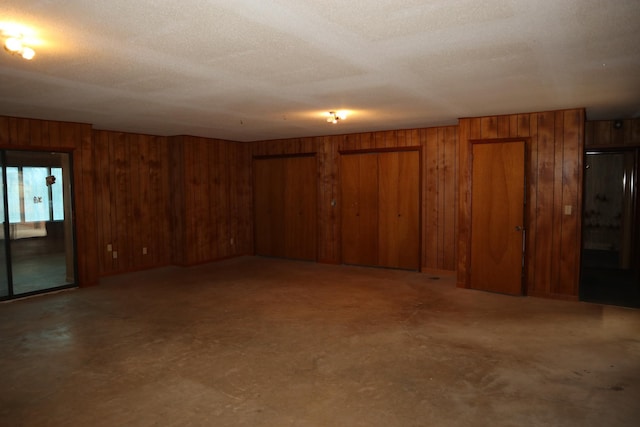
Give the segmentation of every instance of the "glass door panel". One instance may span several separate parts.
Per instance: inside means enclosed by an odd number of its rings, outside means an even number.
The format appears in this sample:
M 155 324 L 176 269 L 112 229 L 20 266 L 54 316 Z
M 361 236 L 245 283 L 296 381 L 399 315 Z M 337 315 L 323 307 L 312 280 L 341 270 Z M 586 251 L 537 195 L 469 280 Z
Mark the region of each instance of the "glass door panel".
M 5 173 L 4 162 L 2 161 L 0 165 L 0 218 L 2 221 L 2 226 L 0 230 L 0 239 L 1 237 L 0 246 L 0 298 L 5 298 L 10 296 L 9 288 L 9 281 L 7 267 L 6 247 L 7 243 L 5 238 L 8 228 L 9 230 L 8 223 L 5 219 L 4 187 Z
M 6 185 L 6 197 L 9 227 L 10 280 L 9 293 L 18 296 L 53 289 L 73 286 L 75 281 L 75 262 L 71 216 L 71 198 L 70 159 L 67 153 L 8 151 L 5 153 Z

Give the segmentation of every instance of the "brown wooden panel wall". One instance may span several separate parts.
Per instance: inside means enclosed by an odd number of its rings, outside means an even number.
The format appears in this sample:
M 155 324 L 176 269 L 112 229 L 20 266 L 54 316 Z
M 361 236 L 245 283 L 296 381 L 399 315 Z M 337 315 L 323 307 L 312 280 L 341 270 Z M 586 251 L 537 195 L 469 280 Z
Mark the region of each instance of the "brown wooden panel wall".
M 525 213 L 526 239 L 526 288 L 529 295 L 576 299 L 578 295 L 582 199 L 582 162 L 584 139 L 584 109 L 461 119 L 459 126 L 459 175 L 460 185 L 458 221 L 458 286 L 468 287 L 470 235 L 470 141 L 503 138 L 524 138 L 527 142 L 527 193 Z
M 93 130 L 93 147 L 95 154 L 94 169 L 96 184 L 94 196 L 97 218 L 97 242 L 99 261 L 99 275 L 106 275 L 167 265 L 171 263 L 171 249 L 169 232 L 171 184 L 169 178 L 169 159 L 167 138 L 156 136 L 97 130 Z M 107 250 L 108 245 L 112 245 L 112 250 L 117 252 L 117 258 L 113 258 L 113 252 Z M 144 247 L 147 253 L 143 254 Z
M 625 147 L 640 146 L 640 118 L 632 119 L 614 121 L 587 121 L 585 127 L 585 148 L 606 148 L 617 147 L 615 148 Z M 614 126 L 616 122 L 620 122 L 622 126 L 618 127 Z
M 191 265 L 251 253 L 253 249 L 252 226 L 251 155 L 251 148 L 249 144 L 213 139 L 187 136 L 169 137 L 169 150 L 171 158 L 171 184 L 170 193 L 174 252 L 173 257 L 174 263 L 181 265 Z
M 423 269 L 455 271 L 457 251 L 455 212 L 457 203 L 457 126 L 266 141 L 248 144 L 196 137 L 162 137 L 91 129 L 91 125 L 9 117 L 0 117 L 0 147 L 67 150 L 73 152 L 79 275 L 78 283 L 83 286 L 97 283 L 99 276 L 174 264 L 189 265 L 253 252 L 251 164 L 252 155 L 316 153 L 318 160 L 318 259 L 323 262 L 340 263 L 339 209 L 332 202 L 338 199 L 339 150 L 378 149 L 422 146 L 423 159 L 422 192 L 422 219 Z M 109 242 L 118 253 L 117 260 L 106 250 Z M 147 255 L 142 254 L 142 247 L 147 247 Z
M 252 143 L 253 154 L 257 156 L 310 153 L 316 153 L 318 157 L 318 258 L 320 262 L 331 263 L 341 263 L 340 244 L 340 207 L 331 202 L 339 200 L 339 179 L 340 151 L 383 149 L 391 149 L 401 147 L 422 147 L 423 162 L 422 181 L 422 258 L 421 262 L 423 270 L 445 270 L 452 271 L 456 270 L 457 248 L 456 232 L 457 226 L 457 147 L 458 135 L 457 126 L 432 128 L 359 133 L 355 134 L 262 141 Z
M 96 284 L 98 279 L 97 234 L 96 231 L 96 206 L 94 202 L 94 180 L 93 165 L 94 153 L 92 147 L 92 130 L 90 124 L 66 123 L 51 121 L 0 116 L 0 147 L 11 149 L 55 150 L 72 152 L 73 162 L 77 256 L 78 262 L 78 273 L 77 282 L 81 287 Z

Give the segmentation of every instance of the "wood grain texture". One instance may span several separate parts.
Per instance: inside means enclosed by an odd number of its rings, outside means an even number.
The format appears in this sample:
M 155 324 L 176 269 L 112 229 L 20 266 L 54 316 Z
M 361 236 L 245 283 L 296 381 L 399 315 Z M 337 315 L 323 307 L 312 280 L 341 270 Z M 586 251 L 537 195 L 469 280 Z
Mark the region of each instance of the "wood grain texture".
M 525 261 L 526 269 L 526 292 L 531 295 L 576 299 L 578 294 L 580 237 L 580 222 L 582 174 L 582 161 L 584 138 L 584 109 L 553 112 L 518 114 L 516 119 L 509 118 L 509 123 L 517 122 L 517 137 L 527 137 L 527 206 L 525 214 L 527 233 Z M 501 119 L 496 116 L 494 120 L 490 118 L 461 119 L 459 127 L 459 167 L 458 254 L 458 286 L 469 287 L 470 212 L 469 187 L 471 182 L 470 165 L 470 141 L 494 139 L 497 133 L 493 131 L 492 123 L 499 123 Z M 510 125 L 509 134 L 513 136 Z M 572 213 L 566 214 L 568 208 Z
M 523 233 L 516 228 L 523 225 L 524 208 L 525 141 L 510 141 L 508 142 L 476 143 L 472 144 L 472 203 L 470 287 L 478 289 L 515 295 L 522 295 L 522 261 Z
M 384 149 L 399 147 L 422 147 L 421 197 L 423 201 L 422 214 L 421 246 L 434 248 L 422 251 L 422 268 L 455 270 L 457 254 L 456 221 L 451 221 L 457 211 L 456 173 L 457 153 L 457 126 L 438 128 L 430 132 L 434 139 L 427 138 L 425 129 L 415 129 L 243 143 L 185 136 L 163 137 L 91 129 L 91 125 L 1 116 L 0 121 L 0 146 L 7 148 L 48 149 L 66 150 L 73 153 L 74 177 L 79 267 L 78 283 L 82 285 L 95 284 L 101 276 L 171 264 L 189 265 L 253 252 L 253 198 L 251 164 L 254 155 L 311 153 L 318 155 L 317 234 L 317 259 L 323 262 L 339 263 L 341 235 L 339 194 L 340 170 L 339 150 Z M 427 193 L 434 202 L 433 213 L 427 226 Z M 106 244 L 112 244 L 119 256 L 115 260 L 106 249 Z M 432 152 L 426 149 L 427 140 L 435 146 Z M 431 159 L 435 162 L 432 168 L 425 167 Z M 142 254 L 142 247 L 147 247 L 147 256 Z
M 0 117 L 0 148 L 54 151 L 62 151 L 72 153 L 74 195 L 76 200 L 75 207 L 75 226 L 76 252 L 78 268 L 78 275 L 75 282 L 80 286 L 87 286 L 96 284 L 98 280 L 98 264 L 95 199 L 94 201 L 95 178 L 93 171 L 93 162 L 94 156 L 92 144 L 91 126 L 86 124 L 56 122 L 43 120 L 9 117 Z
M 167 189 L 170 195 L 171 211 L 175 246 L 173 262 L 179 265 L 194 265 L 232 256 L 247 254 L 253 252 L 252 215 L 251 150 L 246 144 L 214 139 L 188 136 L 170 138 L 172 162 L 171 169 L 172 182 Z M 233 218 L 231 212 L 237 213 Z
M 378 155 L 379 211 L 378 227 L 379 231 L 378 254 L 378 262 L 381 266 L 413 270 L 418 270 L 420 265 L 420 151 L 398 151 L 396 152 L 383 152 Z
M 99 275 L 108 275 L 168 265 L 171 261 L 171 251 L 167 242 L 172 240 L 168 234 L 170 218 L 168 181 L 169 171 L 169 158 L 165 137 L 96 130 L 92 133 L 92 144 L 95 155 L 93 167 L 96 184 L 95 201 L 98 230 L 97 238 L 98 265 Z M 107 245 L 111 245 L 113 250 L 117 252 L 117 258 L 113 258 L 113 252 L 107 251 Z M 160 151 L 164 152 L 164 160 L 160 159 Z M 142 254 L 145 247 L 147 254 Z
M 421 148 L 423 166 L 419 180 L 422 204 L 421 211 L 421 267 L 426 270 L 456 270 L 457 254 L 457 241 L 456 237 L 458 224 L 456 218 L 458 198 L 457 184 L 458 142 L 458 126 L 446 126 L 433 128 L 375 132 L 282 140 L 259 141 L 251 144 L 255 156 L 286 154 L 315 153 L 319 156 L 318 177 L 319 184 L 318 201 L 318 258 L 320 262 L 333 263 L 340 263 L 341 240 L 340 205 L 338 200 L 340 178 L 342 171 L 339 152 L 358 150 L 384 150 L 398 148 Z
M 341 211 L 341 262 L 348 264 L 365 265 L 374 266 L 378 265 L 378 161 L 376 153 L 356 155 L 342 155 L 340 159 L 341 175 L 340 197 Z
M 317 255 L 317 190 L 318 184 L 316 172 L 317 168 L 316 156 L 299 156 L 285 157 L 259 157 L 253 160 L 254 182 L 254 197 L 255 251 L 257 255 L 316 261 Z
M 635 119 L 619 120 L 623 126 L 619 127 L 614 126 L 617 121 L 612 120 L 594 121 L 587 121 L 584 129 L 585 139 L 584 147 L 593 149 L 602 148 L 612 148 L 635 147 L 640 146 L 640 117 Z

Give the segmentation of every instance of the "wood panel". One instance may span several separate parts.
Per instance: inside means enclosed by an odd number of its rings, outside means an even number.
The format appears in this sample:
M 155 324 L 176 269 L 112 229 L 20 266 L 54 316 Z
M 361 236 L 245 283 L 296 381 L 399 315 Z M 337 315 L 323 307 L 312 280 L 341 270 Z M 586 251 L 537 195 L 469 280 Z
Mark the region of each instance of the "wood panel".
M 470 287 L 478 289 L 515 295 L 520 295 L 522 291 L 523 232 L 518 228 L 523 226 L 524 212 L 524 173 L 525 141 L 509 141 L 490 143 L 473 143 L 472 148 L 472 195 L 470 275 Z
M 585 125 L 585 148 L 610 148 L 633 147 L 640 146 L 640 117 L 633 119 L 619 120 L 587 121 Z
M 416 270 L 420 269 L 420 194 L 419 190 L 420 176 L 420 159 L 418 151 L 400 151 L 398 152 L 385 152 L 378 154 L 378 178 L 379 200 L 378 207 L 379 211 L 378 220 L 378 265 L 389 267 Z
M 527 175 L 526 242 L 526 289 L 528 294 L 533 295 L 577 299 L 579 271 L 581 193 L 582 173 L 582 153 L 584 141 L 584 109 L 521 114 L 509 118 L 509 135 L 514 136 L 510 123 L 517 123 L 516 137 L 526 138 L 527 146 L 526 171 Z M 470 140 L 490 140 L 496 138 L 501 120 L 497 115 L 494 120 L 487 118 L 460 119 L 459 136 L 459 184 L 458 235 L 458 286 L 469 287 L 470 213 L 470 188 L 471 182 Z
M 84 285 L 96 283 L 99 276 L 175 263 L 185 265 L 253 252 L 253 239 L 251 157 L 255 155 L 318 153 L 318 225 L 317 258 L 323 262 L 340 262 L 340 256 L 339 149 L 426 147 L 426 129 L 415 129 L 243 143 L 204 138 L 193 145 L 193 137 L 163 137 L 94 130 L 90 125 L 8 117 L 0 117 L 0 144 L 11 147 L 73 150 L 74 160 L 74 179 L 76 198 L 84 197 L 76 206 L 78 250 L 80 268 L 78 282 Z M 422 265 L 424 269 L 455 269 L 457 240 L 451 236 L 457 223 L 450 220 L 456 211 L 457 195 L 455 191 L 457 126 L 435 128 L 435 167 L 422 174 L 422 200 L 429 191 L 433 191 L 438 205 L 436 218 L 422 229 L 422 241 L 433 245 L 433 251 L 423 251 Z M 430 173 L 439 184 L 428 190 L 425 184 Z M 109 242 L 119 251 L 115 260 L 105 248 Z M 146 243 L 148 254 L 143 257 L 141 246 Z M 424 150 L 423 162 L 433 153 Z
M 392 149 L 398 147 L 422 148 L 422 163 L 424 167 L 421 172 L 420 182 L 422 206 L 422 225 L 420 243 L 422 250 L 421 266 L 424 271 L 455 270 L 457 261 L 457 232 L 458 222 L 456 218 L 458 198 L 457 182 L 458 146 L 458 126 L 446 126 L 444 127 L 363 133 L 317 137 L 252 142 L 253 155 L 299 154 L 304 152 L 317 153 L 319 159 L 318 164 L 318 258 L 321 262 L 332 263 L 339 263 L 341 258 L 341 208 L 338 199 L 341 169 L 340 151 L 371 149 Z
M 317 191 L 316 160 L 315 156 L 295 156 L 291 157 L 259 158 L 254 160 L 254 198 L 255 250 L 257 255 L 291 258 L 291 259 L 316 260 L 317 249 Z
M 374 266 L 378 264 L 378 156 L 374 152 L 369 154 L 345 155 L 340 157 L 341 209 L 341 248 L 342 262 L 348 264 L 365 265 Z
M 286 163 L 284 215 L 284 221 L 286 229 L 285 238 L 285 257 L 306 260 L 317 260 L 317 189 L 318 185 L 317 176 L 317 161 L 315 156 L 312 157 L 294 157 L 286 159 Z
M 93 158 L 91 126 L 87 124 L 72 123 L 0 116 L 0 148 L 66 151 L 71 153 L 73 161 L 73 177 L 75 205 L 76 252 L 78 268 L 78 275 L 75 281 L 81 286 L 89 286 L 97 283 L 98 275 L 96 216 L 96 209 L 94 200 L 95 178 L 93 171 Z
M 283 238 L 284 234 L 284 216 L 285 212 L 284 203 L 284 183 L 285 175 L 283 158 L 254 160 L 253 172 L 254 176 L 254 196 L 255 254 L 266 256 L 284 257 L 285 251 Z
M 171 261 L 170 238 L 168 234 L 170 217 L 169 198 L 169 158 L 164 137 L 108 131 L 94 130 L 92 137 L 94 150 L 96 154 L 93 167 L 96 180 L 95 205 L 97 209 L 97 223 L 98 229 L 97 242 L 99 270 L 99 275 L 107 275 L 168 265 Z M 107 250 L 110 244 L 113 251 Z M 117 258 L 112 257 L 115 250 Z M 164 159 L 159 158 L 163 152 Z
M 385 151 L 347 154 L 341 156 L 342 253 L 343 263 L 409 269 L 420 269 L 420 156 L 418 151 Z
M 192 265 L 250 253 L 253 249 L 252 222 L 252 211 L 253 207 L 251 173 L 251 150 L 246 144 L 214 139 L 188 136 L 180 136 L 169 138 L 172 159 L 171 174 L 172 180 L 170 198 L 172 207 L 171 211 L 175 246 L 173 262 L 180 265 Z

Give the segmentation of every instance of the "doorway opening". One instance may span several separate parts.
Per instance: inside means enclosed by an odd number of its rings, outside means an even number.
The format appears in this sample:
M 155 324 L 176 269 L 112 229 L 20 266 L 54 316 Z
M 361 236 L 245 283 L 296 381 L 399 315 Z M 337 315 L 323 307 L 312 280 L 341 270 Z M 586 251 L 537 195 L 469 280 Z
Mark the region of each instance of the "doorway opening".
M 582 226 L 582 248 L 580 298 L 585 301 L 632 307 L 640 307 L 640 266 L 638 210 L 637 186 L 638 182 L 638 149 L 626 149 L 613 151 L 588 151 L 585 156 L 584 203 Z
M 71 154 L 61 152 L 18 151 L 0 150 L 0 217 L 3 223 L 0 234 L 0 299 L 11 299 L 75 286 L 76 268 L 72 214 L 72 197 Z

